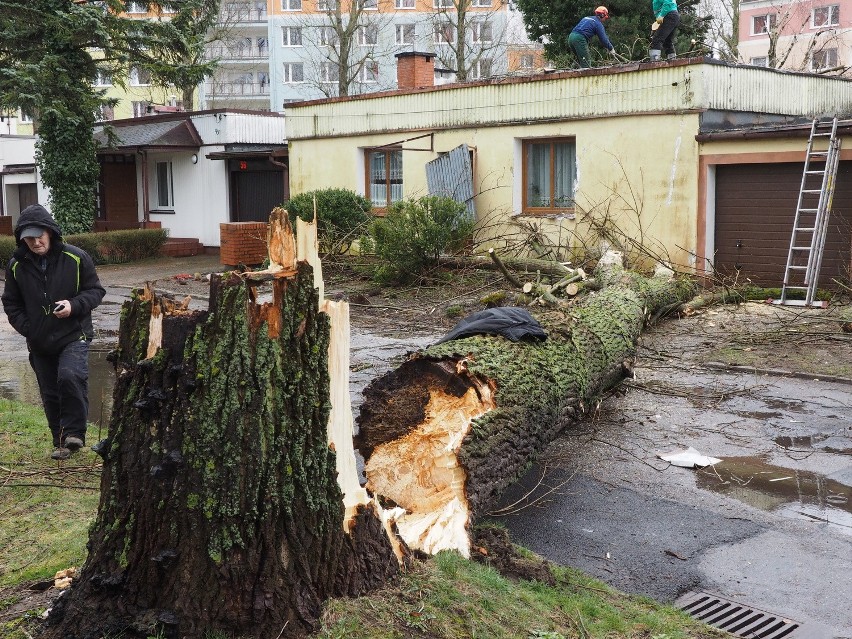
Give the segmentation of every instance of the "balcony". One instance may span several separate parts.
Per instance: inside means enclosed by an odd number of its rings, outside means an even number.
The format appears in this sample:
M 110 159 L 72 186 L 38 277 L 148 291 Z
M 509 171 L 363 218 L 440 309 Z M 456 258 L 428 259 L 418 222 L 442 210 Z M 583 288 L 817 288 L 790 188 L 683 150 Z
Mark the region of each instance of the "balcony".
M 265 23 L 267 20 L 267 11 L 265 7 L 238 6 L 231 5 L 223 7 L 219 15 L 218 22 L 220 25 L 231 26 L 239 24 L 252 23 Z
M 205 83 L 204 87 L 207 98 L 216 97 L 248 97 L 267 98 L 269 95 L 269 86 L 268 82 L 248 82 L 226 81 L 214 81 Z
M 206 60 L 235 61 L 246 61 L 267 60 L 269 57 L 269 51 L 268 47 L 236 47 L 217 46 L 213 47 L 209 47 L 205 52 L 204 56 Z

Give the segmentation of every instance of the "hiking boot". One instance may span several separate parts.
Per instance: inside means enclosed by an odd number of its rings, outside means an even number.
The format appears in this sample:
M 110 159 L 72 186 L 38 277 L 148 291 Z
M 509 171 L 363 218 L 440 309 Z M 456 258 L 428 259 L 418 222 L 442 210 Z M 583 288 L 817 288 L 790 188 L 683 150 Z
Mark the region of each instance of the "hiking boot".
M 77 451 L 85 445 L 83 439 L 76 437 L 70 436 L 65 439 L 64 446 L 66 448 L 73 453 Z
M 54 449 L 50 456 L 53 460 L 65 460 L 69 459 L 71 455 L 71 450 L 63 447 L 59 447 Z

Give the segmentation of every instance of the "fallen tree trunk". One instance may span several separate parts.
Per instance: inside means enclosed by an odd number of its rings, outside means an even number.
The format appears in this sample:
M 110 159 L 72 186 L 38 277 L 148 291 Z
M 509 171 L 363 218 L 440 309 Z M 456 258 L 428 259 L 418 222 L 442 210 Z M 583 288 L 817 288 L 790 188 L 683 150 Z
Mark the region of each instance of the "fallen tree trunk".
M 467 556 L 471 545 L 469 533 L 472 520 L 486 512 L 500 494 L 561 430 L 591 410 L 599 397 L 631 373 L 637 340 L 646 318 L 659 310 L 691 298 L 695 290 L 691 281 L 666 277 L 645 279 L 616 268 L 596 275 L 608 285 L 568 312 L 549 310 L 536 316 L 550 334 L 546 342 L 512 342 L 497 336 L 475 336 L 435 345 L 411 356 L 402 366 L 371 383 L 365 391 L 358 421 L 357 445 L 366 460 L 367 490 L 383 499 L 386 507 L 395 506 L 393 513 L 400 534 L 409 547 L 430 553 L 453 548 Z
M 50 614 L 45 638 L 73 639 L 108 636 L 199 639 L 217 630 L 237 637 L 301 637 L 316 626 L 322 601 L 333 595 L 357 595 L 386 582 L 399 571 L 398 555 L 374 505 L 358 485 L 354 469 L 341 466 L 334 450 L 352 459 L 350 407 L 332 399 L 335 385 L 328 364 L 332 332 L 328 313 L 320 311 L 317 282 L 309 259 L 297 262 L 286 212 L 279 212 L 270 232 L 270 256 L 279 255 L 263 273 L 229 273 L 213 278 L 208 312 L 188 312 L 148 292 L 136 295 L 123 310 L 116 361 L 117 378 L 108 438 L 100 449 L 104 459 L 99 512 L 89 538 L 90 555 L 78 578 Z M 348 343 L 332 369 L 342 372 L 348 399 Z M 338 424 L 350 441 L 335 441 Z M 260 285 L 270 288 L 264 298 Z

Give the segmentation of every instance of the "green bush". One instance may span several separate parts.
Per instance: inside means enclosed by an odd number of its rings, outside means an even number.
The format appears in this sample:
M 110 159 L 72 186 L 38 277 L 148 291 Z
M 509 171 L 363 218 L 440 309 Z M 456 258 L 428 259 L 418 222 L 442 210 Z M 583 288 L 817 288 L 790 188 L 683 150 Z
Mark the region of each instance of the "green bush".
M 370 228 L 370 243 L 381 263 L 375 274 L 377 280 L 386 283 L 406 283 L 427 269 L 436 265 L 441 255 L 461 250 L 473 231 L 474 224 L 464 205 L 446 197 L 427 196 L 414 200 L 406 200 L 392 204 L 385 218 L 376 218 Z
M 300 194 L 285 202 L 282 206 L 288 211 L 291 223 L 295 224 L 296 215 L 306 221 L 312 221 L 314 216 L 314 200 L 316 200 L 317 230 L 320 253 L 324 255 L 339 255 L 347 252 L 352 244 L 365 230 L 371 209 L 370 201 L 352 191 L 341 189 L 325 189 Z
M 138 229 L 69 235 L 63 238 L 65 242 L 83 249 L 91 256 L 95 264 L 114 264 L 135 261 L 159 255 L 161 249 L 167 238 L 167 231 L 162 229 Z M 16 248 L 16 242 L 14 236 L 0 236 L 0 257 L 3 267 L 7 264 Z

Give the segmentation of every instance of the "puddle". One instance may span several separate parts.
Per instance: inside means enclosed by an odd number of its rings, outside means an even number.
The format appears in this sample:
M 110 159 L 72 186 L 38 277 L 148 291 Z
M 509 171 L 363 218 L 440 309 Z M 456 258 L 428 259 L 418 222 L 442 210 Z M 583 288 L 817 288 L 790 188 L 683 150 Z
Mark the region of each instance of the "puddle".
M 833 433 L 819 433 L 815 434 L 798 436 L 781 436 L 775 437 L 773 441 L 779 446 L 787 450 L 796 451 L 804 451 L 819 450 L 825 452 L 847 455 L 852 455 L 852 448 L 843 446 L 840 447 L 831 445 L 836 439 L 838 443 L 848 443 L 848 437 L 840 437 Z
M 113 365 L 106 360 L 107 351 L 90 350 L 89 363 L 89 423 L 102 425 L 105 431 L 109 419 L 112 406 L 112 395 L 114 383 L 114 374 Z M 15 360 L 11 361 L 0 361 L 0 398 L 10 399 L 41 406 L 41 401 L 35 375 L 27 360 Z M 97 433 L 92 431 L 90 426 L 89 440 L 95 441 Z
M 822 523 L 843 534 L 852 535 L 852 488 L 818 473 L 794 470 L 769 464 L 756 457 L 737 457 L 725 459 L 713 467 L 709 467 L 696 474 L 698 486 L 739 500 L 753 507 L 790 517 Z

